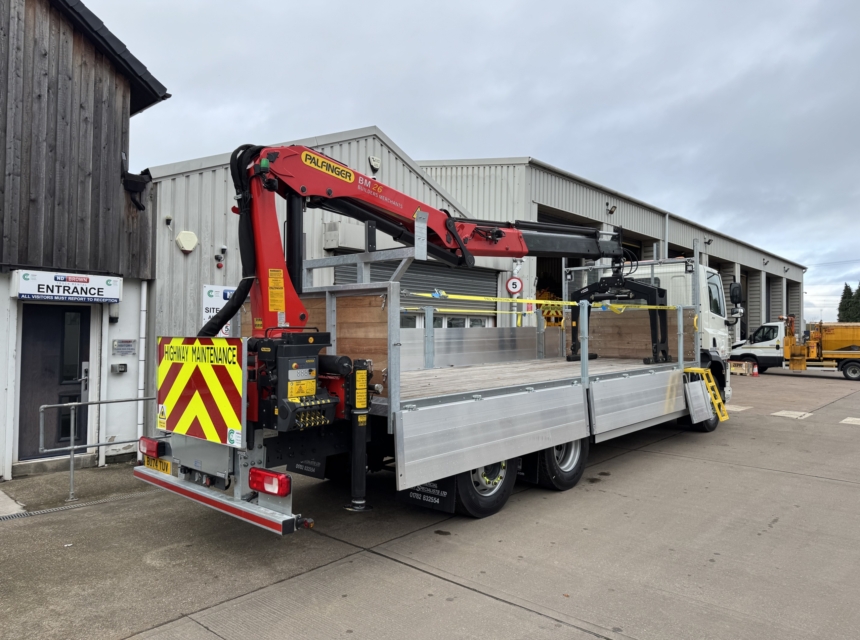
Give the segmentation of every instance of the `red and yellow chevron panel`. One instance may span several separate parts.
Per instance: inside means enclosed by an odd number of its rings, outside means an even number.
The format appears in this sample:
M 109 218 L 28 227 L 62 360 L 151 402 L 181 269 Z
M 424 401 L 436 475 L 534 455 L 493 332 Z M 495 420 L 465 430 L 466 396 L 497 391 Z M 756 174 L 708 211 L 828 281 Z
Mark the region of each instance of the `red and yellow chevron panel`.
M 244 375 L 245 345 L 242 338 L 159 337 L 157 349 L 158 363 L 157 396 L 157 425 L 158 429 L 239 448 L 244 448 L 243 406 L 245 397 L 246 379 Z

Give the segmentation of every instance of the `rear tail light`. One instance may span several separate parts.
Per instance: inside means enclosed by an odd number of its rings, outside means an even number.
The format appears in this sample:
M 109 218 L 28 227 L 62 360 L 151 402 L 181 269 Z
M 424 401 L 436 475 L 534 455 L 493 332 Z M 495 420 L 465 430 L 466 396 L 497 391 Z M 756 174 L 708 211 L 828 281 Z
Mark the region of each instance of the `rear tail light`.
M 166 442 L 147 437 L 141 437 L 139 441 L 139 452 L 147 456 L 154 458 L 158 458 L 165 454 Z
M 291 491 L 291 478 L 289 475 L 255 467 L 250 469 L 249 476 L 249 487 L 255 491 L 278 496 L 287 496 Z

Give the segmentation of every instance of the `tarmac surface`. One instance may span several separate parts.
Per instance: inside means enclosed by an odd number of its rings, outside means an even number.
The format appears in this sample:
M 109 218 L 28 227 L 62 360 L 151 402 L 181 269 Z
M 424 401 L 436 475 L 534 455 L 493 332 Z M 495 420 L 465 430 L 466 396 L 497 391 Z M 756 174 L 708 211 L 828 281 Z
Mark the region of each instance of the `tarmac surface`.
M 578 487 L 560 494 L 522 484 L 499 515 L 475 521 L 395 502 L 391 474 L 369 475 L 370 513 L 344 512 L 348 489 L 329 482 L 294 477 L 294 508 L 316 520 L 316 527 L 282 538 L 133 480 L 128 464 L 76 472 L 78 507 L 0 521 L 0 638 L 127 638 L 202 640 L 250 638 L 384 638 L 675 639 L 857 639 L 860 633 L 860 427 L 842 420 L 860 417 L 860 385 L 831 374 L 796 375 L 771 371 L 758 378 L 734 376 L 730 420 L 708 435 L 670 423 L 592 447 L 589 467 Z M 64 507 L 69 474 L 59 473 L 4 482 L 0 489 L 29 512 Z M 781 410 L 811 415 L 799 419 L 771 415 Z

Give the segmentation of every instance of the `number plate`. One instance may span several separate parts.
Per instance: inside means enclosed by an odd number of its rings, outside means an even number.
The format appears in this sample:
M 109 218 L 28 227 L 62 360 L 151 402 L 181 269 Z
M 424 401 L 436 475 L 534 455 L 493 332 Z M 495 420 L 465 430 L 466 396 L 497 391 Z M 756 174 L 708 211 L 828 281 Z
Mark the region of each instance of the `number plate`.
M 144 456 L 144 462 L 146 467 L 170 475 L 171 473 L 171 461 L 158 458 L 153 458 L 148 456 Z
M 289 381 L 288 385 L 288 398 L 298 397 L 311 396 L 316 394 L 316 380 L 310 380 Z

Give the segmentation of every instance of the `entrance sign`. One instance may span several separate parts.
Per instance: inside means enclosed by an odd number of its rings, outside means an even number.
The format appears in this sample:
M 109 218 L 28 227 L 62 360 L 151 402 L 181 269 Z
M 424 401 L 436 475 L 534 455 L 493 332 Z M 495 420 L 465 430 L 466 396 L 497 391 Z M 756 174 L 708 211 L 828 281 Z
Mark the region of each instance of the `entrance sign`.
M 159 337 L 157 351 L 158 362 L 157 381 L 157 429 L 239 448 L 244 447 L 243 428 L 245 419 L 246 371 L 244 366 L 246 350 L 243 338 Z
M 222 309 L 235 291 L 236 287 L 230 287 L 215 285 L 203 285 L 202 310 L 202 323 L 204 325 Z M 218 333 L 218 337 L 230 337 L 230 324 L 228 321 Z
M 81 274 L 70 274 L 54 272 L 27 270 L 14 270 L 10 295 L 19 299 L 62 302 L 95 303 L 117 303 L 121 301 L 123 278 L 115 276 L 104 276 Z

